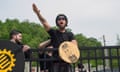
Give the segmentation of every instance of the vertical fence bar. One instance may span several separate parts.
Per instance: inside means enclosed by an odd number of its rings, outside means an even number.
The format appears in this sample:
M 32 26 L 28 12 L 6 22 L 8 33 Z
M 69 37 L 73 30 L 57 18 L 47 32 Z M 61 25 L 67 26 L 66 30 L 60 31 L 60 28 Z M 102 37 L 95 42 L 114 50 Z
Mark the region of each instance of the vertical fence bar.
M 102 51 L 103 51 L 102 55 L 103 63 L 103 71 L 105 72 L 106 67 L 106 63 L 105 62 L 107 61 L 104 61 L 108 59 L 106 58 L 104 50 L 106 48 L 103 47 Z
M 97 49 L 95 49 L 95 61 L 96 67 L 96 71 L 98 71 L 98 67 L 97 58 L 97 51 L 96 53 Z
M 39 72 L 39 64 L 38 66 L 39 60 L 37 60 L 37 65 L 36 69 L 37 67 L 36 71 Z
M 30 72 L 33 72 L 31 71 L 32 69 L 32 61 L 30 59 L 30 67 L 29 65 L 30 69 Z
M 80 51 L 80 59 L 81 57 L 80 62 L 78 66 L 78 71 L 81 72 L 79 71 L 83 68 L 81 68 L 82 60 L 82 53 Z
M 37 56 L 37 60 L 36 64 L 37 62 L 37 66 L 36 69 L 37 67 L 36 71 L 39 72 L 39 57 Z M 38 55 L 39 54 L 39 50 L 38 49 L 37 54 Z
M 42 62 L 44 62 L 43 66 L 44 64 L 44 72 L 46 71 L 46 63 L 47 61 L 46 60 Z M 44 54 L 43 58 L 46 59 L 46 54 Z
M 83 50 L 81 47 L 80 57 L 80 61 L 79 59 L 80 63 L 80 64 L 85 65 L 82 63 L 87 61 L 87 67 L 85 67 L 89 69 L 87 69 L 88 71 L 89 72 L 94 71 L 92 70 L 91 69 L 95 69 L 94 72 L 107 72 L 105 60 L 107 59 L 109 62 L 110 67 L 109 67 L 108 71 L 110 68 L 110 72 L 114 72 L 115 71 L 113 67 L 114 67 L 113 64 L 114 59 L 117 60 L 118 64 L 117 67 L 118 65 L 118 71 L 120 72 L 120 56 L 119 52 L 120 54 L 120 49 L 118 47 L 114 46 L 110 47 L 103 47 L 99 48 L 95 47 L 95 49 L 94 49 L 90 47 L 84 48 L 83 46 Z M 30 66 L 29 72 L 32 72 L 32 63 L 34 60 L 37 64 L 36 63 L 37 68 L 36 72 L 39 72 L 39 61 L 41 60 L 42 61 L 44 60 L 39 59 L 38 60 L 33 58 L 32 56 L 32 52 L 35 50 L 31 50 L 30 53 L 31 55 L 29 60 L 28 60 L 30 63 L 29 68 Z M 92 68 L 91 68 L 91 64 L 90 64 L 92 59 L 93 60 L 94 60 L 96 67 Z M 103 69 L 99 69 L 99 61 L 98 63 L 99 59 L 101 61 L 102 60 Z M 116 52 L 117 55 L 116 56 L 112 56 L 112 52 L 114 48 L 115 49 L 117 50 L 117 54 Z M 105 56 L 104 49 L 108 49 L 108 56 Z M 72 72 L 77 72 L 75 69 L 75 65 L 74 67 L 73 65 L 74 68 L 70 68 L 72 69 Z M 86 56 L 82 56 L 85 54 L 82 54 L 82 50 L 84 52 L 85 51 L 87 55 Z M 81 70 L 78 69 L 79 72 L 84 72 L 84 69 L 81 68 Z M 89 53 L 94 52 L 95 55 L 93 56 Z M 45 62 L 49 60 L 45 57 L 44 59 Z M 51 59 L 51 61 L 49 62 L 51 62 L 55 59 Z M 100 54 L 97 52 L 100 52 L 101 55 L 97 55 Z M 37 51 L 36 49 L 35 51 Z
M 73 65 L 73 72 L 75 72 L 75 62 Z
M 117 48 L 117 52 L 118 62 L 118 71 L 120 72 L 120 57 L 119 52 L 119 48 Z
M 90 72 L 90 49 L 88 49 L 88 68 L 89 72 Z
M 30 49 L 30 61 L 29 72 L 32 72 L 32 51 Z
M 111 72 L 113 72 L 112 61 L 112 59 L 111 48 L 109 49 L 109 53 L 110 65 Z
M 30 59 L 30 67 L 29 65 L 30 69 L 30 72 L 33 72 L 31 71 L 32 69 L 32 61 Z

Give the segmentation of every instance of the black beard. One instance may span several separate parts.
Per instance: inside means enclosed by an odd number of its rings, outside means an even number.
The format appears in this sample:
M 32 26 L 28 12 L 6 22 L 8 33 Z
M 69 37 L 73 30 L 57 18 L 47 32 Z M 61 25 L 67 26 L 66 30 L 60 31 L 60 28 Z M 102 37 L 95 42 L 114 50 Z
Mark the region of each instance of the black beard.
M 17 44 L 22 45 L 23 45 L 20 41 L 16 40 L 15 40 Z

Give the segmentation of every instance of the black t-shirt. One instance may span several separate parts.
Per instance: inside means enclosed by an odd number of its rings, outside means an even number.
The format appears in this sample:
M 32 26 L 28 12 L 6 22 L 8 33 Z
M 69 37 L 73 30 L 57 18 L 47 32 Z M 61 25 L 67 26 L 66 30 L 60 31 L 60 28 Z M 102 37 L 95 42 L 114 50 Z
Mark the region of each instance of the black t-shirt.
M 59 48 L 60 44 L 65 41 L 70 41 L 74 40 L 74 36 L 72 32 L 64 31 L 66 32 L 61 32 L 58 30 L 50 29 L 48 32 L 51 38 L 51 45 L 55 48 Z M 58 56 L 58 52 L 53 52 L 53 56 Z
M 29 59 L 30 57 L 30 50 L 28 50 L 24 52 L 24 55 L 25 59 Z M 17 46 L 18 44 L 22 50 L 24 44 L 23 44 L 19 42 L 17 42 Z
M 14 42 L 11 41 L 11 42 L 15 44 L 16 47 L 14 48 L 16 49 L 14 53 L 15 55 L 16 60 L 15 65 L 15 66 L 12 71 L 13 72 L 24 72 L 24 54 L 22 50 L 23 47 L 21 43 L 19 42 L 14 43 Z M 11 45 L 11 47 L 12 47 L 12 46 Z

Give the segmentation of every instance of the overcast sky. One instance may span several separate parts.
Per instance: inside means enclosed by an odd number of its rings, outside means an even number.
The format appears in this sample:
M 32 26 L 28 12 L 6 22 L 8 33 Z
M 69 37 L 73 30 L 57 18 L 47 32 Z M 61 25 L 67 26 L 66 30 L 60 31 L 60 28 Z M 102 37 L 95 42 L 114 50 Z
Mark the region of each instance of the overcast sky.
M 73 33 L 78 34 L 78 33 L 82 33 L 84 35 L 88 37 L 93 37 L 101 41 L 102 43 L 102 36 L 105 35 L 106 43 L 108 45 L 115 45 L 117 41 L 116 36 L 117 34 L 120 35 L 120 0 L 0 0 L 0 20 L 4 21 L 7 19 L 5 18 L 13 19 L 17 18 L 18 19 L 21 21 L 28 20 L 31 22 L 33 22 L 40 23 L 37 17 L 32 10 L 32 3 L 35 3 L 41 11 L 42 14 L 48 21 L 52 26 L 55 26 L 55 18 L 57 14 L 62 13 L 66 14 L 68 17 L 69 22 L 69 26 L 68 27 L 72 29 Z

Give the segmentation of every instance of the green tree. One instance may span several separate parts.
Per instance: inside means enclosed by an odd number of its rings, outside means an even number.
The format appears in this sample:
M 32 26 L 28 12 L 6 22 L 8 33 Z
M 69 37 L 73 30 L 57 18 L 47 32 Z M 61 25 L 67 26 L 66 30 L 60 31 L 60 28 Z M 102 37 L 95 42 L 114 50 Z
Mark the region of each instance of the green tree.
M 82 34 L 76 34 L 75 37 L 77 41 L 79 46 L 101 46 L 101 42 L 100 42 L 96 39 L 92 37 L 88 38 Z
M 31 22 L 27 21 L 19 22 L 20 21 L 16 19 L 10 20 L 11 19 L 6 19 L 6 21 L 4 23 L 0 22 L 0 39 L 9 39 L 9 32 L 14 29 L 16 29 L 22 32 L 23 34 L 23 43 L 27 44 L 34 48 L 37 48 L 40 42 L 44 41 L 45 39 L 46 41 L 49 36 L 42 26 L 41 26 L 38 24 Z
M 41 25 L 42 24 L 33 23 L 35 22 L 30 22 L 27 20 L 25 20 L 21 22 L 17 19 L 9 20 L 11 19 L 5 19 L 7 20 L 3 23 L 4 22 L 0 21 L 0 39 L 9 39 L 9 33 L 12 29 L 16 29 L 21 31 L 23 34 L 23 43 L 28 44 L 32 47 L 37 48 L 40 42 L 41 43 L 43 41 L 47 40 L 49 36 L 47 32 L 45 30 Z M 76 34 L 75 37 L 78 42 L 78 45 L 81 46 L 101 46 L 101 43 L 94 38 L 93 37 L 89 38 L 88 38 L 82 34 Z M 67 31 L 71 31 L 70 27 L 69 29 L 68 27 Z M 54 27 L 52 28 L 56 29 L 58 28 Z

